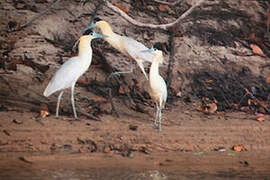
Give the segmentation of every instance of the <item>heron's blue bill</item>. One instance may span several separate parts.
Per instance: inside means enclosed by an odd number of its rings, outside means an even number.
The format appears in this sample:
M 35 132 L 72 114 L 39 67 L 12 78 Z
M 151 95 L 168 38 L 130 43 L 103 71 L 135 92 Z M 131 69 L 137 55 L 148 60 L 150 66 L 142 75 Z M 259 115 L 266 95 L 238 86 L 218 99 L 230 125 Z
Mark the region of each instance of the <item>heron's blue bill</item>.
M 92 36 L 95 38 L 107 38 L 108 36 L 107 35 L 103 35 L 98 33 L 93 32 Z
M 153 46 L 151 49 L 143 50 L 140 52 L 153 52 L 154 50 Z
M 95 24 L 93 21 L 91 24 L 86 27 L 86 28 L 82 30 L 82 34 L 83 33 L 90 29 L 94 28 Z

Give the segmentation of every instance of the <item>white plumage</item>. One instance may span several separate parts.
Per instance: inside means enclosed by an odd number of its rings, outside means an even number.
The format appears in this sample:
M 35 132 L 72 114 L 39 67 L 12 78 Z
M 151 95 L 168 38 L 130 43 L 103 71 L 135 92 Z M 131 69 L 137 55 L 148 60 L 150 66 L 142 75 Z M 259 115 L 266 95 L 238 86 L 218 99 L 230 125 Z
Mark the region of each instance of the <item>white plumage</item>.
M 155 121 L 154 125 L 159 127 L 159 131 L 162 131 L 161 123 L 162 119 L 162 110 L 164 107 L 166 103 L 167 97 L 167 86 L 163 78 L 160 76 L 159 71 L 159 64 L 162 63 L 163 63 L 163 56 L 162 51 L 155 48 L 153 48 L 148 51 L 149 52 L 153 52 L 154 56 L 154 58 L 150 68 L 150 76 L 149 81 L 151 90 L 150 95 L 156 105 L 156 114 Z
M 124 36 L 119 35 L 113 32 L 111 27 L 108 22 L 105 21 L 98 18 L 95 18 L 93 22 L 83 31 L 85 31 L 92 28 L 96 26 L 97 27 L 101 29 L 102 33 L 103 34 L 109 37 L 105 39 L 112 47 L 113 47 L 125 55 L 136 61 L 144 75 L 145 75 L 146 79 L 148 79 L 148 77 L 144 69 L 144 67 L 143 63 L 145 62 L 149 62 L 151 63 L 153 59 L 153 55 L 149 52 L 141 52 L 144 50 L 149 50 L 146 46 L 139 42 L 131 38 Z
M 71 88 L 71 100 L 75 119 L 77 119 L 77 115 L 74 100 L 74 89 L 76 82 L 81 75 L 85 73 L 85 72 L 89 67 L 91 63 L 92 57 L 92 52 L 91 43 L 92 39 L 97 38 L 102 38 L 103 36 L 99 34 L 93 32 L 89 35 L 85 35 L 80 37 L 79 48 L 79 52 L 78 56 L 70 58 L 70 59 L 66 61 L 54 75 L 53 77 L 47 86 L 43 94 L 43 95 L 47 97 L 54 93 L 58 91 L 60 91 L 58 98 L 56 110 L 56 117 L 58 117 L 59 113 L 59 107 L 61 99 L 63 93 L 66 88 Z

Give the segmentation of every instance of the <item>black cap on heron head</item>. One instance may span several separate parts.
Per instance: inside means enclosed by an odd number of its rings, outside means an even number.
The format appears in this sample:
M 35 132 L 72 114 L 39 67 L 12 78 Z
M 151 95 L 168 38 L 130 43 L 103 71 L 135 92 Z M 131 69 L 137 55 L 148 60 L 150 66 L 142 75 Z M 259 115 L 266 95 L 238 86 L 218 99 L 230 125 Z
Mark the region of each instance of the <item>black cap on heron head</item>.
M 154 44 L 153 47 L 153 48 L 158 50 L 162 50 L 163 48 L 162 44 L 159 42 L 158 42 Z
M 93 20 L 95 23 L 99 21 L 102 21 L 102 19 L 98 17 L 95 17 Z
M 88 35 L 93 33 L 94 32 L 90 29 L 88 29 L 82 33 L 84 34 L 82 35 Z

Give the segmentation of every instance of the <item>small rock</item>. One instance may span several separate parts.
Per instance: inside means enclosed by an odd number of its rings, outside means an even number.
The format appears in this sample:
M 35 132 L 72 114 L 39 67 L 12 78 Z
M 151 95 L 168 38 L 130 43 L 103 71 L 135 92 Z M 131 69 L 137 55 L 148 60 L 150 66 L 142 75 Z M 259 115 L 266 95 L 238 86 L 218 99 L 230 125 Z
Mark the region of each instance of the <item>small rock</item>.
M 8 131 L 4 129 L 3 132 L 5 134 L 8 136 L 12 136 L 11 135 Z
M 22 124 L 23 122 L 23 121 L 15 119 L 14 118 L 12 122 L 16 124 Z
M 71 151 L 72 149 L 72 145 L 68 144 L 63 145 L 61 148 L 63 151 Z
M 138 126 L 134 125 L 129 125 L 129 129 L 133 131 L 136 131 L 138 128 Z
M 107 145 L 106 144 L 103 148 L 103 152 L 106 153 L 112 152 L 111 151 L 111 150 L 109 146 Z

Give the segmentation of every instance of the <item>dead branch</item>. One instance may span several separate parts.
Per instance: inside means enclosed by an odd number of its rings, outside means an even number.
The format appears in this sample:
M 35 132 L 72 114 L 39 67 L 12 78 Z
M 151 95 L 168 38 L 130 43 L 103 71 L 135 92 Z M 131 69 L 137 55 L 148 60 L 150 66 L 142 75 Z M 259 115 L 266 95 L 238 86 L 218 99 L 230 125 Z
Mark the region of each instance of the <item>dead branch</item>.
M 85 113 L 79 110 L 77 110 L 78 114 L 80 114 L 88 118 L 89 119 L 90 119 L 97 121 L 101 121 L 101 119 L 100 118 L 89 113 Z
M 172 6 L 174 6 L 180 3 L 182 0 L 178 0 L 172 3 L 164 1 L 157 0 L 153 0 L 158 3 L 167 5 Z
M 39 14 L 30 19 L 29 21 L 21 25 L 20 25 L 19 29 L 22 29 L 29 25 L 39 18 L 45 14 L 53 7 L 54 7 L 55 4 L 61 1 L 62 0 L 54 0 L 54 1 L 47 9 L 43 11 Z
M 109 90 L 108 94 L 109 92 L 109 100 L 111 104 L 111 109 L 112 107 L 111 112 L 111 114 L 115 114 L 117 118 L 118 117 L 119 118 L 120 117 L 118 112 L 117 112 L 113 102 L 113 96 L 112 98 L 111 88 L 109 88 L 108 92 Z
M 174 51 L 175 47 L 173 46 L 175 46 L 174 39 L 175 34 L 173 30 L 170 34 L 169 40 L 170 52 L 169 61 L 167 75 L 167 87 L 170 87 L 173 73 L 174 57 Z
M 168 29 L 178 24 L 183 19 L 189 15 L 194 9 L 202 4 L 206 0 L 199 0 L 199 1 L 184 13 L 173 22 L 172 23 L 156 25 L 155 24 L 151 24 L 147 23 L 148 24 L 142 23 L 140 22 L 135 20 L 129 16 L 124 12 L 117 7 L 110 3 L 111 2 L 106 1 L 106 6 L 121 16 L 125 19 L 130 23 L 136 26 L 140 27 L 163 30 L 170 30 Z

